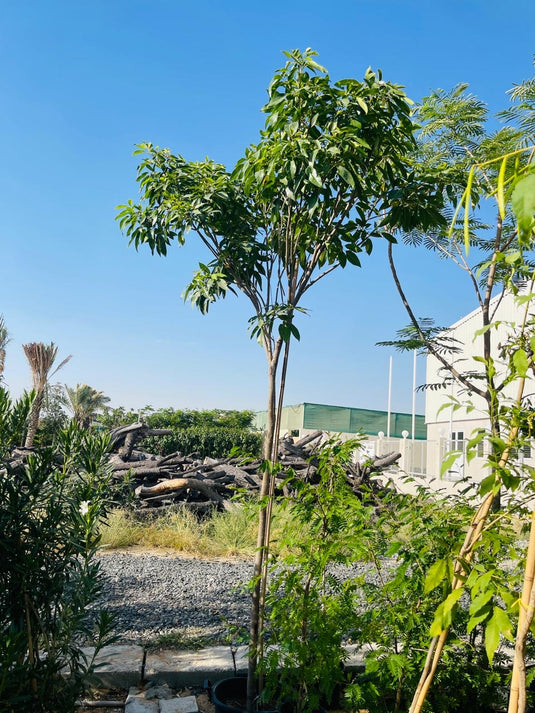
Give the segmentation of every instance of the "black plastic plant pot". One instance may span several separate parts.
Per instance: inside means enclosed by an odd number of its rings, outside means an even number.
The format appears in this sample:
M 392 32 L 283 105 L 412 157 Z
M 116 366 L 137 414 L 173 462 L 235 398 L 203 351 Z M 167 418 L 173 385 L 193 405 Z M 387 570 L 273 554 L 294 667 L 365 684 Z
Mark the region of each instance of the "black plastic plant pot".
M 212 686 L 211 694 L 212 702 L 214 705 L 215 713 L 244 713 L 246 709 L 247 677 L 233 677 L 219 681 Z M 276 709 L 269 710 L 265 708 L 265 713 L 279 713 Z

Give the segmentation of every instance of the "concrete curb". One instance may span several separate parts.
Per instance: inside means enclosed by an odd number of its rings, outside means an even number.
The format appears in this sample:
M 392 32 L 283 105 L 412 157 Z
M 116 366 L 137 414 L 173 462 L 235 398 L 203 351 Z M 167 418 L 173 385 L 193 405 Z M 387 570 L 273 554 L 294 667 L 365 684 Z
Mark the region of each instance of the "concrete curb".
M 229 647 L 217 646 L 194 651 L 175 651 L 167 650 L 156 652 L 145 652 L 141 646 L 129 645 L 115 645 L 105 647 L 97 654 L 94 682 L 97 687 L 108 688 L 128 688 L 152 681 L 164 683 L 175 689 L 189 685 L 200 685 L 207 679 L 213 682 L 234 675 L 234 665 Z M 347 645 L 348 658 L 344 667 L 349 671 L 355 671 L 364 669 L 364 658 L 354 645 Z M 240 647 L 236 655 L 237 673 L 247 673 L 247 647 Z M 88 657 L 92 656 L 94 649 L 88 647 L 83 650 Z

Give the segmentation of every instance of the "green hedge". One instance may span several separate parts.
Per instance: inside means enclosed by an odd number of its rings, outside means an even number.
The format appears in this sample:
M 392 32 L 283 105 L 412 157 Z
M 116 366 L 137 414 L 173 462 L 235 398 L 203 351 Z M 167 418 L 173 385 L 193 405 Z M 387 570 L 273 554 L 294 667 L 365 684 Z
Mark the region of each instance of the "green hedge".
M 158 437 L 148 437 L 141 442 L 140 446 L 143 450 L 163 456 L 178 451 L 186 455 L 195 452 L 199 453 L 201 457 L 207 456 L 217 458 L 227 457 L 232 448 L 238 447 L 245 452 L 260 457 L 262 446 L 262 435 L 245 429 L 191 427 L 182 429 L 174 429 L 173 435 Z

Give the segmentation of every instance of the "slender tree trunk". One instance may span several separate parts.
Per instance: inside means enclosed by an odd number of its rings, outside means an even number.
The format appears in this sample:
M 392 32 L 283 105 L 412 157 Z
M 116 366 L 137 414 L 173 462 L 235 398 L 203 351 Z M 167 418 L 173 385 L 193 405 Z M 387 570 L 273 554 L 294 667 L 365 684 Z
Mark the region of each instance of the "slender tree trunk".
M 275 430 L 277 393 L 276 382 L 277 368 L 278 364 L 271 361 L 268 365 L 268 389 L 267 412 L 267 419 L 266 432 L 264 444 L 264 458 L 271 461 L 273 454 L 273 448 L 275 437 Z
M 44 397 L 44 390 L 40 390 L 36 392 L 32 405 L 29 416 L 27 433 L 24 446 L 29 449 L 33 447 L 39 421 L 40 413 L 42 408 Z
M 257 693 L 257 670 L 259 657 L 262 647 L 262 635 L 263 615 L 261 610 L 262 600 L 262 576 L 265 570 L 264 565 L 267 560 L 266 542 L 269 529 L 269 517 L 270 511 L 268 507 L 272 476 L 272 455 L 278 441 L 278 433 L 276 433 L 277 413 L 277 372 L 281 345 L 277 344 L 272 357 L 268 361 L 268 385 L 267 424 L 264 445 L 264 459 L 269 462 L 264 470 L 260 493 L 261 504 L 259 514 L 256 551 L 254 565 L 253 580 L 254 584 L 252 594 L 247 691 L 247 712 L 253 713 Z
M 264 447 L 264 458 L 268 462 L 264 471 L 260 494 L 261 504 L 259 514 L 256 555 L 255 556 L 253 577 L 254 585 L 252 595 L 247 691 L 247 712 L 253 713 L 256 698 L 258 694 L 257 677 L 258 664 L 263 655 L 263 642 L 264 608 L 266 592 L 268 558 L 275 476 L 273 466 L 277 460 L 279 435 L 289 353 L 290 341 L 284 342 L 284 353 L 281 377 L 277 397 L 277 375 L 282 344 L 282 340 L 278 339 L 272 356 L 268 361 L 268 388 L 267 423 Z
M 259 514 L 258 528 L 253 578 L 253 585 L 251 609 L 250 635 L 248 669 L 247 690 L 247 712 L 253 713 L 257 690 L 256 680 L 258 660 L 260 616 L 261 580 L 264 558 L 264 535 L 266 528 L 267 514 L 265 501 L 269 493 L 270 481 L 270 468 L 266 467 L 264 471 L 260 493 L 261 503 Z

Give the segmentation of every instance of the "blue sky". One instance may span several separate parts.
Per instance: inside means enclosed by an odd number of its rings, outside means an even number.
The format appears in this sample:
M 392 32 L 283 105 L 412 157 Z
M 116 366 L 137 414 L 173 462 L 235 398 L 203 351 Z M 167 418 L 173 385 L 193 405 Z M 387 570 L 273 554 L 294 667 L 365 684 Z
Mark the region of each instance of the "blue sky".
M 229 297 L 204 318 L 179 298 L 197 262 L 207 257 L 194 241 L 163 259 L 129 248 L 115 221 L 116 206 L 136 196 L 134 144 L 147 140 L 194 160 L 209 157 L 232 167 L 248 143 L 256 141 L 264 120 L 260 111 L 272 73 L 284 63 L 283 49 L 314 47 L 333 78 L 362 77 L 368 65 L 382 69 L 385 79 L 405 85 L 407 94 L 416 101 L 434 88 L 448 88 L 463 81 L 495 111 L 507 106 L 506 90 L 531 74 L 535 40 L 535 4 L 525 0 L 507 6 L 496 0 L 398 0 L 282 1 L 82 0 L 2 0 L 0 32 L 2 161 L 0 167 L 0 308 L 13 340 L 8 347 L 5 378 L 14 396 L 30 385 L 30 373 L 20 344 L 32 341 L 56 342 L 61 356 L 74 355 L 57 378 L 68 384 L 87 383 L 110 396 L 113 405 L 188 408 L 264 408 L 266 389 L 264 354 L 245 331 L 250 310 L 246 301 Z M 387 270 L 385 247 L 380 244 L 362 268 L 338 271 L 308 294 L 309 316 L 300 318 L 301 342 L 292 348 L 286 403 L 312 402 L 386 409 L 390 350 L 374 346 L 407 323 Z M 450 324 L 475 306 L 463 277 L 453 267 L 415 250 L 399 253 L 399 269 L 419 315 L 434 316 L 439 324 Z M 411 356 L 394 354 L 393 410 L 411 410 L 412 363 Z M 425 380 L 423 361 L 418 362 L 418 383 Z

